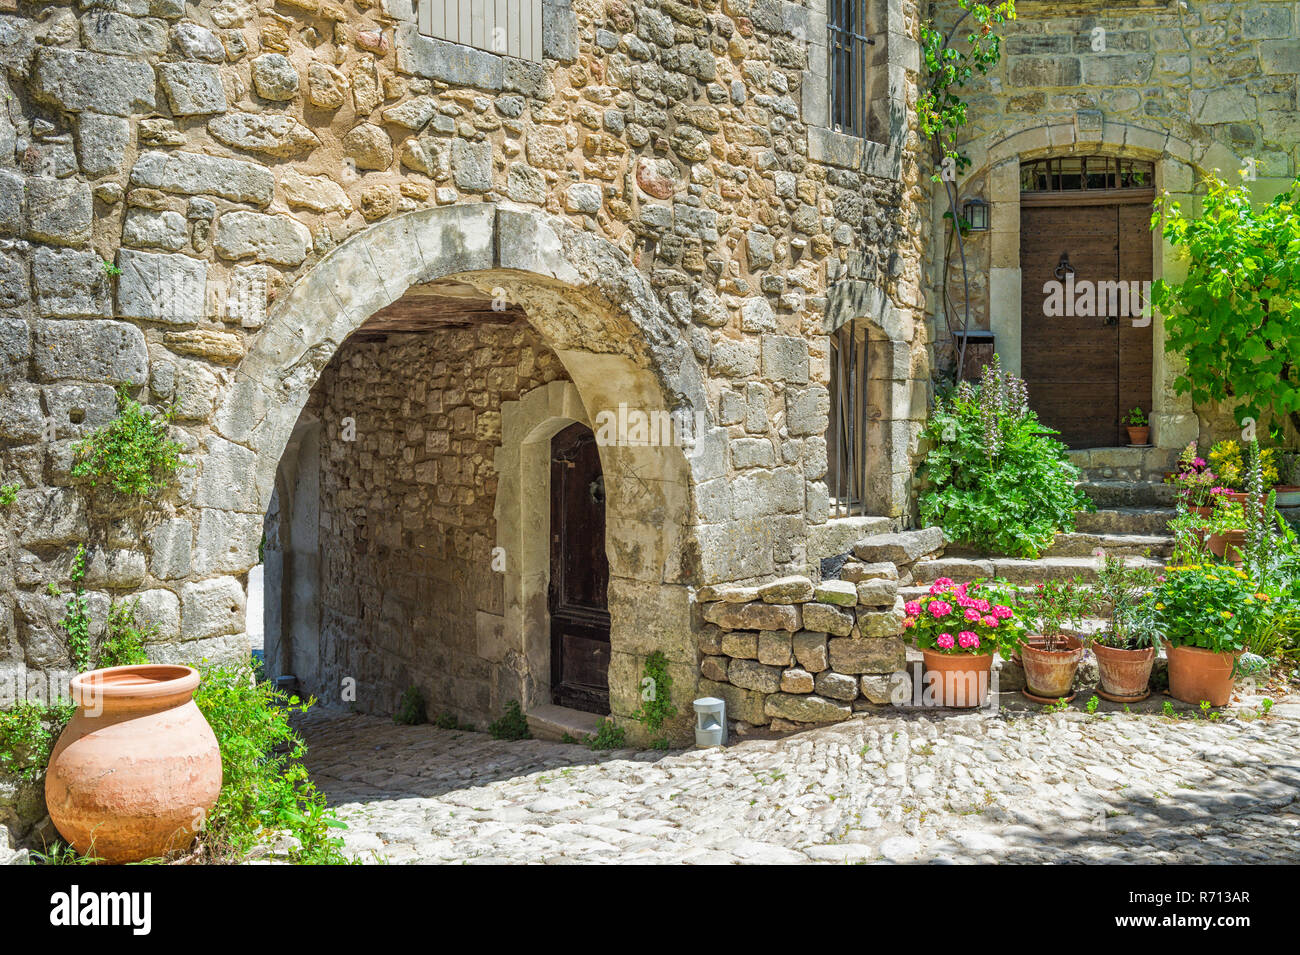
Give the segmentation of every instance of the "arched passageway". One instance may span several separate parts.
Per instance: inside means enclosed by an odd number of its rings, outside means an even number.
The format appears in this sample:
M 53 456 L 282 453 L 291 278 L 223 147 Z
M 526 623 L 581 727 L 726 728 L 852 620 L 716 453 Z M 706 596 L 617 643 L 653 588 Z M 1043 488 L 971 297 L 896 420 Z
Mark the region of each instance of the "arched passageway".
M 541 217 L 485 205 L 423 211 L 386 222 L 343 243 L 303 278 L 277 307 L 220 410 L 207 461 L 237 460 L 247 475 L 230 509 L 267 514 L 267 665 L 271 675 L 293 673 L 304 692 L 370 712 L 390 712 L 407 686 L 420 688 L 432 711 L 481 725 L 517 698 L 529 711 L 582 698 L 557 694 L 564 669 L 553 648 L 565 645 L 564 627 L 553 626 L 554 535 L 552 441 L 621 407 L 674 421 L 673 440 L 637 444 L 621 435 L 598 446 L 607 584 L 608 645 L 601 666 L 608 682 L 608 702 L 587 700 L 586 707 L 625 716 L 637 707 L 644 656 L 662 649 L 680 675 L 680 693 L 688 700 L 696 674 L 687 587 L 692 520 L 685 444 L 706 403 L 695 360 L 639 273 L 606 242 Z M 569 537 L 573 547 L 592 547 L 588 528 Z M 592 661 L 579 658 L 578 670 L 591 685 Z M 592 565 L 590 551 L 571 567 Z

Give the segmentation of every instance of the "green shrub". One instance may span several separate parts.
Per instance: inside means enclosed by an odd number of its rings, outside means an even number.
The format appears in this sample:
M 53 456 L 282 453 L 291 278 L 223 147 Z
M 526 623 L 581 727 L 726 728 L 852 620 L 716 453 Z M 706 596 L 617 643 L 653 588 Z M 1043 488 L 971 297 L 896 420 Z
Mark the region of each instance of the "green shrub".
M 19 484 L 5 484 L 0 486 L 0 509 L 6 509 L 13 503 L 20 488 Z
M 65 631 L 70 661 L 77 672 L 83 672 L 91 668 L 90 623 L 86 593 L 81 583 L 85 576 L 86 552 L 84 545 L 79 545 L 70 570 L 70 577 L 73 589 L 65 606 L 65 615 L 60 622 L 61 628 Z M 52 583 L 49 590 L 54 595 L 58 596 L 58 589 Z
M 116 492 L 129 497 L 146 498 L 167 487 L 174 479 L 181 466 L 181 444 L 169 439 L 167 428 L 171 414 L 155 415 L 130 396 L 126 385 L 118 390 L 118 417 L 75 445 L 77 460 L 71 472 L 75 477 L 88 478 L 92 488 L 104 482 Z
M 44 773 L 52 750 L 61 732 L 74 713 L 76 707 L 67 700 L 51 704 L 23 701 L 6 711 L 0 711 L 0 776 L 15 777 L 29 782 L 37 779 Z
M 611 720 L 607 719 L 602 721 L 596 734 L 587 736 L 584 741 L 589 748 L 597 751 L 602 750 L 621 749 L 627 747 L 624 729 L 616 724 Z
M 116 666 L 148 664 L 149 660 L 144 649 L 144 643 L 156 636 L 157 625 L 140 625 L 136 618 L 139 603 L 137 599 L 115 603 L 110 608 L 104 634 L 98 649 L 96 668 L 104 668 Z
M 206 666 L 194 700 L 215 732 L 221 750 L 223 782 L 218 802 L 206 821 L 200 836 L 205 855 L 213 862 L 236 861 L 285 834 L 297 841 L 290 854 L 294 863 L 333 864 L 347 861 L 341 851 L 342 841 L 331 830 L 347 828 L 326 805 L 325 797 L 314 787 L 302 762 L 307 745 L 289 724 L 290 714 L 305 712 L 314 702 L 301 703 L 297 697 L 287 697 L 268 683 L 255 683 L 250 662 L 234 667 Z
M 441 713 L 432 721 L 433 725 L 441 729 L 450 730 L 456 730 L 473 731 L 472 725 L 468 724 L 462 724 L 455 715 L 448 712 Z
M 393 717 L 395 723 L 402 725 L 415 725 L 428 723 L 426 703 L 418 688 L 410 686 L 403 693 L 399 701 L 399 705 Z
M 506 705 L 504 715 L 491 723 L 487 730 L 493 738 L 504 740 L 519 740 L 532 738 L 526 718 L 518 701 L 511 700 Z
M 666 721 L 677 715 L 678 710 L 670 698 L 672 679 L 668 672 L 668 662 L 662 651 L 654 651 L 647 657 L 643 673 L 641 703 L 630 717 L 644 724 L 651 733 L 657 733 Z M 669 744 L 665 736 L 652 737 L 651 745 L 658 749 L 667 749 Z
M 920 510 L 923 523 L 940 525 L 950 541 L 967 543 L 993 552 L 1018 557 L 1036 557 L 1051 544 L 1057 531 L 1073 531 L 1076 510 L 1093 510 L 1093 505 L 1077 485 L 1081 473 L 1069 462 L 1064 445 L 1049 436 L 1058 433 L 1042 425 L 1028 406 L 1025 384 L 1020 378 L 1002 372 L 996 355 L 992 368 L 986 366 L 978 386 L 963 381 L 949 399 L 938 401 L 922 435 L 933 444 L 920 470 L 923 483 Z

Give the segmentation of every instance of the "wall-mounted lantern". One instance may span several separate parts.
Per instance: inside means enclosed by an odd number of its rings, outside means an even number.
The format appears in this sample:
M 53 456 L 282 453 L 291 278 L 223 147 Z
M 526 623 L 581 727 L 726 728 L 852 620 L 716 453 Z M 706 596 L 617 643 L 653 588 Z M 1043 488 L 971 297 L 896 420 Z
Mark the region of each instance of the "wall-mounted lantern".
M 962 208 L 962 217 L 968 232 L 981 232 L 988 231 L 990 226 L 990 209 L 988 203 L 982 199 L 975 197 L 964 200 Z

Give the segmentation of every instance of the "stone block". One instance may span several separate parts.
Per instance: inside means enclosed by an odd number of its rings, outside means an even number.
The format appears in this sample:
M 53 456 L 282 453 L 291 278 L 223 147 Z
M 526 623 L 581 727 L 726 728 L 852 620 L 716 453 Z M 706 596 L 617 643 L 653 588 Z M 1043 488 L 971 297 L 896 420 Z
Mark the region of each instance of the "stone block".
M 258 548 L 263 529 L 262 515 L 231 512 L 205 508 L 200 519 L 197 542 L 193 556 L 192 567 L 194 572 L 201 575 L 216 574 L 240 575 L 247 572 L 257 561 Z
M 905 662 L 905 648 L 902 640 L 896 637 L 873 638 L 865 637 L 847 637 L 828 640 L 829 657 L 831 669 L 844 674 L 874 674 L 891 673 L 903 669 Z
M 274 192 L 274 177 L 266 167 L 244 161 L 184 152 L 165 153 L 157 151 L 146 151 L 140 155 L 132 170 L 130 185 L 188 195 L 215 195 L 237 202 L 249 202 L 264 206 L 271 202 Z
M 826 580 L 817 585 L 815 592 L 814 599 L 820 603 L 838 606 L 854 606 L 858 601 L 858 591 L 852 582 L 845 580 Z
M 852 710 L 850 706 L 840 704 L 815 695 L 801 695 L 782 693 L 777 693 L 767 697 L 764 702 L 764 712 L 769 719 L 782 719 L 802 723 L 829 723 L 851 718 Z
M 776 631 L 766 630 L 759 632 L 757 643 L 757 656 L 760 663 L 782 667 L 788 667 L 793 663 L 792 646 L 792 634 L 787 631 Z
M 758 588 L 757 593 L 758 598 L 766 603 L 802 603 L 812 600 L 814 593 L 814 588 L 812 583 L 807 577 L 799 575 L 791 575 L 771 582 Z
M 243 632 L 245 608 L 245 594 L 240 582 L 232 577 L 219 577 L 209 580 L 185 583 L 181 590 L 181 640 L 189 641 Z
M 39 313 L 45 317 L 110 317 L 112 313 L 110 283 L 101 259 L 96 252 L 39 247 L 33 257 L 32 280 Z
M 254 89 L 260 97 L 277 102 L 284 102 L 292 100 L 298 95 L 300 82 L 297 71 L 289 59 L 282 54 L 271 52 L 262 54 L 251 61 L 251 78 Z
M 282 113 L 254 113 L 238 111 L 215 117 L 207 123 L 208 132 L 218 141 L 233 148 L 259 153 L 279 158 L 286 158 L 310 151 L 320 145 L 320 140 L 312 130 L 293 117 Z M 288 169 L 282 175 L 297 174 L 295 170 Z
M 758 655 L 758 634 L 750 631 L 725 631 L 719 644 L 723 654 L 736 659 L 756 659 Z
M 922 529 L 874 536 L 863 540 L 854 545 L 853 554 L 864 562 L 887 562 L 897 564 L 911 563 L 923 557 L 940 551 L 945 545 L 942 529 L 934 526 Z
M 825 670 L 818 674 L 815 681 L 815 692 L 830 699 L 842 701 L 851 701 L 858 696 L 858 677 L 837 673 L 831 670 Z
M 775 693 L 780 689 L 781 668 L 763 664 L 757 661 L 744 659 L 732 659 L 728 667 L 728 679 L 732 684 L 741 688 L 763 693 Z
M 190 242 L 186 218 L 177 212 L 166 210 L 152 210 L 133 206 L 127 212 L 123 226 L 123 245 L 159 249 L 175 252 L 184 248 Z
M 76 126 L 77 135 L 76 142 L 78 160 L 83 173 L 93 179 L 119 171 L 122 167 L 126 149 L 130 142 L 130 121 L 123 117 L 84 112 L 78 116 Z
M 754 603 L 736 604 L 714 603 L 705 606 L 704 619 L 725 629 L 738 630 L 781 630 L 796 631 L 801 629 L 800 607 L 795 606 Z
M 154 628 L 150 642 L 167 642 L 177 640 L 180 635 L 180 602 L 176 594 L 166 589 L 151 589 L 138 594 L 136 609 L 136 622 L 143 627 Z
M 146 60 L 61 48 L 45 48 L 37 51 L 33 74 L 33 92 L 37 99 L 54 104 L 72 113 L 86 111 L 123 117 L 152 112 L 155 107 L 155 75 L 152 66 Z
M 801 668 L 793 668 L 782 671 L 780 685 L 781 692 L 795 694 L 805 694 L 813 692 L 815 684 L 813 675 Z
M 829 604 L 813 602 L 803 605 L 803 626 L 809 630 L 828 633 L 837 636 L 847 636 L 852 630 L 855 621 L 854 612 Z
M 223 113 L 227 108 L 227 101 L 219 70 L 215 65 L 193 63 L 173 63 L 159 65 L 160 81 L 169 101 L 173 114 L 177 116 L 187 116 Z
M 188 521 L 179 519 L 165 520 L 151 531 L 149 536 L 150 572 L 154 577 L 164 580 L 174 580 L 184 578 L 190 574 L 192 566 L 192 547 L 193 527 Z
M 730 720 L 738 720 L 755 725 L 765 725 L 771 720 L 764 712 L 764 694 L 754 691 L 746 690 L 732 684 L 700 679 L 697 692 L 702 696 L 709 696 L 723 699 L 726 704 L 726 717 Z
M 82 245 L 89 241 L 91 234 L 93 200 L 89 184 L 76 179 L 57 179 L 35 176 L 26 180 L 27 200 L 27 238 L 59 245 Z
M 219 255 L 228 259 L 239 259 L 251 257 L 259 261 L 287 267 L 295 267 L 303 262 L 311 248 L 312 240 L 310 231 L 304 224 L 287 215 L 269 215 L 243 210 L 237 210 L 224 213 L 218 218 L 214 246 Z
M 897 595 L 898 585 L 897 581 L 884 578 L 878 578 L 861 581 L 856 586 L 857 604 L 868 607 L 893 607 Z
M 34 356 L 38 380 L 51 382 L 67 379 L 108 383 L 145 382 L 148 371 L 148 353 L 143 333 L 136 326 L 121 322 L 102 320 L 42 320 L 37 322 Z
M 117 291 L 118 315 L 176 325 L 199 323 L 205 318 L 207 262 L 179 254 L 166 254 L 123 249 L 118 252 L 119 277 Z M 180 228 L 184 230 L 183 219 Z
M 828 641 L 827 634 L 809 631 L 801 631 L 793 635 L 792 642 L 793 652 L 796 660 L 800 666 L 815 673 L 829 668 Z

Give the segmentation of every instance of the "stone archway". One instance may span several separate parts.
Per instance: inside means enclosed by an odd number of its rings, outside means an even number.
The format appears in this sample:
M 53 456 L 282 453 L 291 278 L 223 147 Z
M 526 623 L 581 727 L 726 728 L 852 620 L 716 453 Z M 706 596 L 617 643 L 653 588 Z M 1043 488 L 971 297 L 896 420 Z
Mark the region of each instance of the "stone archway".
M 279 463 L 314 383 L 342 343 L 372 315 L 416 286 L 449 277 L 522 307 L 529 321 L 562 362 L 573 384 L 566 419 L 591 421 L 600 411 L 624 404 L 650 412 L 667 412 L 683 423 L 709 420 L 702 373 L 671 316 L 661 307 L 643 276 L 609 242 L 543 215 L 485 203 L 419 211 L 389 220 L 349 239 L 321 260 L 277 303 L 218 406 L 213 433 L 207 440 L 196 496 L 199 506 L 228 513 L 263 514 L 270 501 Z M 610 680 L 612 713 L 624 717 L 637 707 L 643 656 L 656 649 L 667 655 L 683 700 L 689 699 L 696 674 L 687 585 L 694 572 L 688 561 L 696 518 L 692 511 L 690 450 L 694 435 L 686 433 L 680 445 L 602 447 L 609 515 L 610 609 L 613 622 Z M 515 560 L 515 582 L 524 580 L 528 545 L 519 519 L 503 521 L 507 567 Z M 503 483 L 521 496 L 520 469 L 498 454 Z M 525 662 L 528 657 L 524 627 L 500 635 Z M 518 443 L 529 448 L 539 432 L 531 427 Z M 503 420 L 504 448 L 516 440 Z
M 1021 367 L 1020 168 L 1022 161 L 1077 152 L 1143 159 L 1154 163 L 1156 193 L 1169 192 L 1176 200 L 1189 201 L 1200 170 L 1234 168 L 1242 162 L 1221 144 L 1198 148 L 1172 134 L 1139 126 L 1107 120 L 1098 128 L 1082 126 L 1076 121 L 1044 122 L 971 147 L 972 165 L 962 188 L 975 195 L 982 180 L 992 229 L 988 235 L 988 314 L 1003 366 L 1018 373 Z M 1153 322 L 1153 353 L 1151 413 L 1153 441 L 1161 448 L 1179 448 L 1198 437 L 1199 423 L 1190 396 L 1175 394 L 1172 384 L 1180 372 L 1180 358 L 1165 353 L 1163 318 L 1157 314 Z M 1179 266 L 1158 233 L 1152 233 L 1153 278 L 1178 279 Z M 935 218 L 936 234 L 942 234 L 942 220 Z

